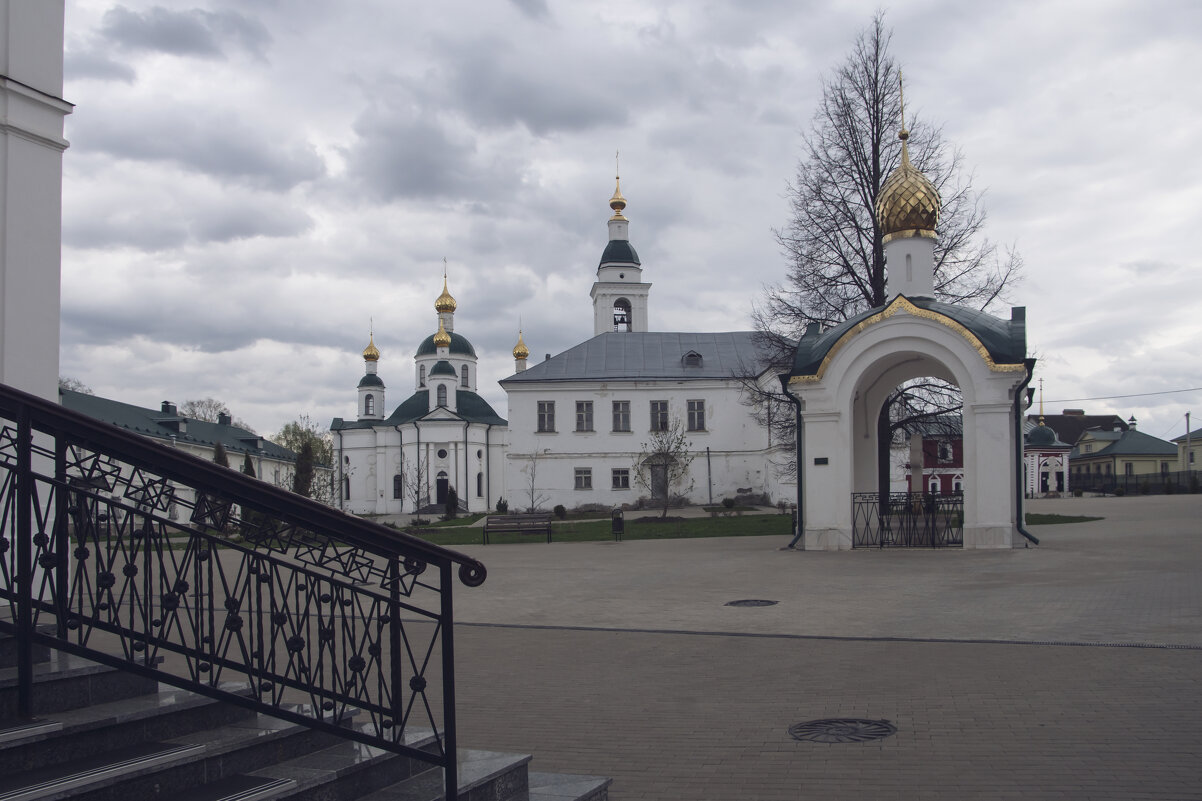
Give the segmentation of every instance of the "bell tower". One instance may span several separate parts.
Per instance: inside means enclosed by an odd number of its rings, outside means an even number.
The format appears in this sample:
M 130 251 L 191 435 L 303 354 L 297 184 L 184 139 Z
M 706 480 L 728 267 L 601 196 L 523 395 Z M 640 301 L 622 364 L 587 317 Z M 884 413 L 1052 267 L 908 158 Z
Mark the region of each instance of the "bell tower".
M 620 176 L 616 176 L 616 189 L 609 202 L 614 215 L 608 220 L 609 240 L 597 268 L 597 277 L 590 294 L 593 301 L 594 317 L 594 335 L 610 332 L 648 332 L 648 298 L 651 284 L 642 282 L 642 270 L 638 255 L 628 239 L 629 220 L 622 214 L 627 204 L 620 190 Z

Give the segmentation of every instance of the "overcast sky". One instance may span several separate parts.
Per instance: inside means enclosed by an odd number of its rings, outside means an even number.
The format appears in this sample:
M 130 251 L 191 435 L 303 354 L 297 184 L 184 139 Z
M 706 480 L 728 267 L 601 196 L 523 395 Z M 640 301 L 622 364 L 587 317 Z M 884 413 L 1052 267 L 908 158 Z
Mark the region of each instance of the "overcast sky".
M 414 347 L 435 330 L 444 256 L 459 309 L 455 326 L 478 350 L 481 393 L 506 417 L 505 397 L 495 381 L 511 373 L 519 319 L 534 360 L 592 336 L 589 292 L 604 244 L 618 148 L 631 235 L 650 283 L 653 331 L 747 330 L 752 305 L 787 269 L 771 231 L 787 223 L 786 191 L 820 95 L 822 77 L 838 66 L 879 5 L 871 2 L 443 0 L 434 4 L 385 0 L 196 0 L 189 2 L 67 0 L 65 98 L 74 103 L 64 164 L 62 374 L 82 380 L 101 395 L 144 406 L 213 395 L 263 434 L 300 415 L 353 417 L 371 319 L 391 409 L 412 392 Z M 893 52 L 906 74 L 907 104 L 962 149 L 985 195 L 990 239 L 1017 247 L 1027 266 L 1011 302 L 1028 307 L 1029 340 L 1048 401 L 1202 388 L 1202 270 L 1197 253 L 1202 217 L 1202 83 L 1198 79 L 1202 3 L 920 0 L 886 7 Z M 1184 412 L 1202 424 L 1202 391 L 1053 405 L 1137 416 L 1144 432 L 1170 437 L 1184 433 Z

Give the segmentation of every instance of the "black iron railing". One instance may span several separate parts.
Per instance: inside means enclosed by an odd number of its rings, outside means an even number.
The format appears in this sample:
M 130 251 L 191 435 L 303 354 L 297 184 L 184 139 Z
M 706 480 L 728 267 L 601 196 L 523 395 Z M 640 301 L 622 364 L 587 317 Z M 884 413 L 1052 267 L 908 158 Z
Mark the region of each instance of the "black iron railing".
M 1135 495 L 1142 494 L 1172 494 L 1195 493 L 1202 490 L 1202 472 L 1194 470 L 1134 475 L 1121 474 L 1075 473 L 1070 476 L 1069 483 L 1070 490 L 1094 493 Z
M 180 687 L 442 766 L 449 799 L 457 788 L 452 587 L 455 573 L 466 586 L 479 586 L 487 576 L 483 565 L 470 557 L 347 515 L 281 489 L 0 384 L 0 614 L 0 630 L 18 635 L 22 710 L 28 716 L 32 684 L 32 645 L 40 643 Z M 350 728 L 341 724 L 356 709 L 359 714 Z
M 959 547 L 963 545 L 963 495 L 959 493 L 949 494 L 914 493 L 854 493 L 852 497 L 853 527 L 853 548 L 920 547 Z

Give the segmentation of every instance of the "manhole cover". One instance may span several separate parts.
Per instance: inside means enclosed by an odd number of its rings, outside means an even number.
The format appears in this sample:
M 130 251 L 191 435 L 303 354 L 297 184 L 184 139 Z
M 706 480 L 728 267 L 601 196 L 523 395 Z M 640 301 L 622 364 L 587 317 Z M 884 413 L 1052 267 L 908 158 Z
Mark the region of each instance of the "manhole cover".
M 725 604 L 726 606 L 737 607 L 760 607 L 776 605 L 779 601 L 760 599 L 742 599 L 729 602 Z
M 819 719 L 796 724 L 788 728 L 789 733 L 795 740 L 824 743 L 855 743 L 881 739 L 896 733 L 896 727 L 887 720 L 847 719 Z

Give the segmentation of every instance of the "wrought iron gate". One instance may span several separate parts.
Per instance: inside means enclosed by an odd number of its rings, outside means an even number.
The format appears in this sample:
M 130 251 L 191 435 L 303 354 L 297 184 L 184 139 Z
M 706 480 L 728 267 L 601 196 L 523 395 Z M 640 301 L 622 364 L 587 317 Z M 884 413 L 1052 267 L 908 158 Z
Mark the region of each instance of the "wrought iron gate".
M 943 494 L 921 493 L 854 493 L 852 497 L 853 513 L 853 548 L 920 547 L 961 547 L 963 543 L 963 493 Z

